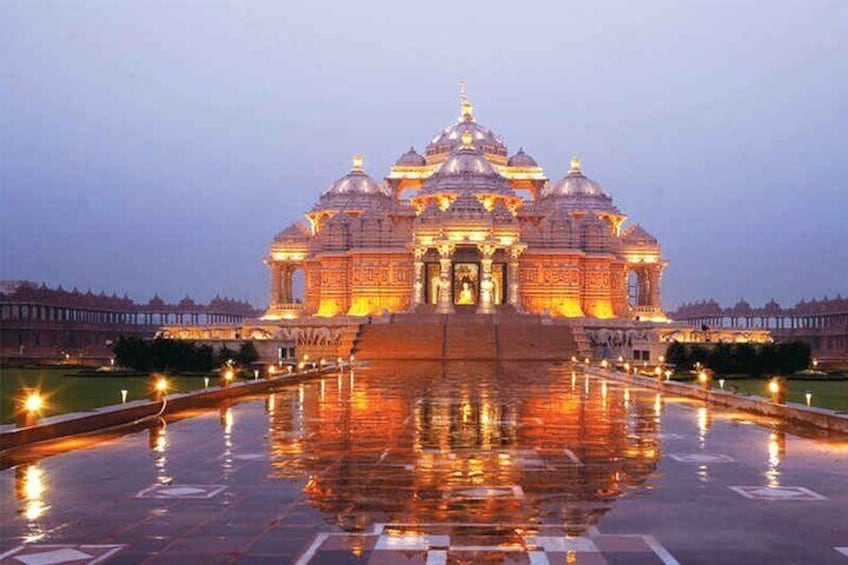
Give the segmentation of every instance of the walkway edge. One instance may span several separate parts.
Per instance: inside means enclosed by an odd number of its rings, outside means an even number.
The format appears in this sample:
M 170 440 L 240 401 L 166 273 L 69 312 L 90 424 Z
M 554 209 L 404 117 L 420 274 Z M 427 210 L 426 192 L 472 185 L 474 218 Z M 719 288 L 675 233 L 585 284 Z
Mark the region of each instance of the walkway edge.
M 649 388 L 663 392 L 691 398 L 764 416 L 777 418 L 804 425 L 812 426 L 830 431 L 848 434 L 848 416 L 829 409 L 810 407 L 795 403 L 779 404 L 753 396 L 741 395 L 727 391 L 716 390 L 706 391 L 698 386 L 672 381 L 660 381 L 654 378 L 627 374 L 622 372 L 591 367 L 585 367 L 585 371 L 594 376 L 613 379 Z
M 0 433 L 0 455 L 5 451 L 33 444 L 131 424 L 157 416 L 162 408 L 162 402 L 140 400 L 124 404 L 110 405 L 89 411 L 64 414 L 42 419 L 38 424 Z M 322 375 L 337 373 L 340 368 L 333 366 L 328 368 L 313 370 L 261 380 L 237 382 L 225 388 L 215 387 L 179 394 L 169 395 L 163 416 L 194 408 L 206 408 L 214 405 L 222 400 L 266 392 L 282 385 L 297 384 Z

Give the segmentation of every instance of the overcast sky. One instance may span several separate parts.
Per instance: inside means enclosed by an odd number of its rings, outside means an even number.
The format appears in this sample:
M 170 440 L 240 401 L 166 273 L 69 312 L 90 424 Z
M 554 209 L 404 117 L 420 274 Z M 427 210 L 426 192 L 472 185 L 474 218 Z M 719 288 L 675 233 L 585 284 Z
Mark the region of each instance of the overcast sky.
M 205 301 L 220 292 L 266 306 L 268 277 L 261 261 L 274 234 L 302 216 L 332 181 L 347 172 L 352 154 L 364 153 L 366 170 L 379 179 L 411 144 L 419 149 L 458 116 L 458 81 L 466 79 L 479 122 L 503 136 L 511 153 L 523 145 L 553 180 L 567 173 L 570 155 L 580 155 L 585 173 L 606 188 L 619 208 L 658 237 L 671 264 L 663 278 L 666 307 L 709 296 L 729 305 L 742 296 L 757 304 L 774 297 L 782 303 L 848 291 L 848 1 L 721 1 L 493 3 L 468 2 L 133 2 L 4 0 L 0 5 L 0 163 L 2 246 L 0 278 L 33 280 L 123 294 L 145 301 L 155 292 L 170 301 L 188 294 Z

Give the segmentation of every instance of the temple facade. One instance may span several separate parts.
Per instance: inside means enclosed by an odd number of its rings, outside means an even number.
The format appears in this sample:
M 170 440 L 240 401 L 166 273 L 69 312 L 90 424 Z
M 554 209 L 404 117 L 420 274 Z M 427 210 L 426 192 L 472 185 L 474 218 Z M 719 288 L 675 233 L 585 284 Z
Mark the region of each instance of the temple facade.
M 656 321 L 667 319 L 662 308 L 661 280 L 665 262 L 658 240 L 638 224 L 630 224 L 603 188 L 584 174 L 580 161 L 575 156 L 562 176 L 552 182 L 534 159 L 522 149 L 511 155 L 501 138 L 477 121 L 471 102 L 462 91 L 460 118 L 435 136 L 421 155 L 412 148 L 401 156 L 381 182 L 365 172 L 361 156 L 355 156 L 351 171 L 331 184 L 301 222 L 290 225 L 274 237 L 265 261 L 270 270 L 271 288 L 266 320 L 291 319 L 303 316 L 362 316 L 401 312 L 433 312 L 438 313 L 515 311 L 563 317 L 617 318 Z M 294 277 L 298 270 L 303 272 L 304 300 L 295 300 Z

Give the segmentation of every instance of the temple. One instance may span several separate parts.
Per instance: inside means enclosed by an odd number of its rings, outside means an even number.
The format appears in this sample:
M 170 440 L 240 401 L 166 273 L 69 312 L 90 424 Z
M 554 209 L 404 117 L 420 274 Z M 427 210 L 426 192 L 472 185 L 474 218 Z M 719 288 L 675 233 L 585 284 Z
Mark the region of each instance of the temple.
M 460 117 L 429 142 L 422 156 L 412 148 L 398 159 L 382 182 L 366 173 L 361 156 L 354 157 L 352 170 L 331 184 L 301 222 L 288 226 L 273 239 L 266 262 L 271 273 L 270 306 L 262 319 L 270 321 L 303 317 L 369 316 L 388 313 L 521 312 L 559 317 L 664 321 L 660 283 L 665 262 L 658 240 L 638 224 L 625 225 L 627 217 L 614 204 L 607 191 L 584 174 L 579 158 L 574 157 L 564 175 L 552 182 L 538 163 L 522 149 L 511 155 L 500 137 L 477 121 L 473 105 L 462 88 Z M 295 299 L 294 275 L 303 271 L 303 301 Z

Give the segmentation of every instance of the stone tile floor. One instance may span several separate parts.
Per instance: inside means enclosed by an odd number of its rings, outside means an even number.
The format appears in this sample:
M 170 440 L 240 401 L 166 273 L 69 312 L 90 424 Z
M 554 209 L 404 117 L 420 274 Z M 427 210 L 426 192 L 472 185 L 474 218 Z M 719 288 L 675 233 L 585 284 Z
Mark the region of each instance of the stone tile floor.
M 56 449 L 41 448 L 9 454 L 0 473 L 0 563 L 39 565 L 73 563 L 423 563 L 848 563 L 848 442 L 676 398 L 664 398 L 650 391 L 573 373 L 566 366 L 414 363 L 376 366 L 281 389 L 274 393 L 119 437 L 76 439 Z

